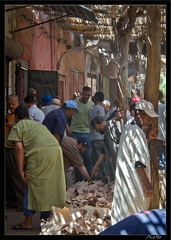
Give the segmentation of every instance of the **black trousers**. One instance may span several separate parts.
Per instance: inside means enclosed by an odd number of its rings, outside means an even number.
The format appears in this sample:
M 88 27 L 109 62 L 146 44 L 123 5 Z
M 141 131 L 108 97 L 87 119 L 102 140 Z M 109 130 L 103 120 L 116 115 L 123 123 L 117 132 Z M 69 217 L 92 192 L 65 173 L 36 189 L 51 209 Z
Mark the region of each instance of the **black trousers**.
M 6 174 L 5 179 L 6 177 L 6 184 L 5 188 L 6 192 L 6 203 L 17 207 L 23 209 L 24 190 L 24 185 L 21 179 L 21 177 L 18 168 L 15 156 L 15 149 L 13 148 L 5 148 L 6 158 L 5 166 L 6 168 Z

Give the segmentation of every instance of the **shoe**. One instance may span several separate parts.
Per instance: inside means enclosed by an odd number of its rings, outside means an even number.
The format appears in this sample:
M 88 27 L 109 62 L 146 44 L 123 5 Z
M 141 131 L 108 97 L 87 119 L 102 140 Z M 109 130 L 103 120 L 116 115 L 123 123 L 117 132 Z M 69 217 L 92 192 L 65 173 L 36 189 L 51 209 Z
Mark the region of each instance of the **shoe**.
M 24 227 L 21 222 L 20 224 L 13 226 L 12 229 L 17 230 L 32 230 L 32 227 L 27 228 L 29 227 Z

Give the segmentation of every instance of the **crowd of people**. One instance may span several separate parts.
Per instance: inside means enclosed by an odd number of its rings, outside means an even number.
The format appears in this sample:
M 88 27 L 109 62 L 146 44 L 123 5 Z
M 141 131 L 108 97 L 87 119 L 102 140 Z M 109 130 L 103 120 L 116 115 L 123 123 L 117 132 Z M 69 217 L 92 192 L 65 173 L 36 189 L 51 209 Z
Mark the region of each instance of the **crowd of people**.
M 82 181 L 102 180 L 105 183 L 114 182 L 114 187 L 111 214 L 111 219 L 112 225 L 137 212 L 145 211 L 149 210 L 150 200 L 153 196 L 153 189 L 151 181 L 150 156 L 148 146 L 148 142 L 152 139 L 156 139 L 158 144 L 158 161 L 159 169 L 166 169 L 166 106 L 163 101 L 163 94 L 159 90 L 158 115 L 155 111 L 152 103 L 140 98 L 138 89 L 131 90 L 131 97 L 126 98 L 127 112 L 122 111 L 122 106 L 117 103 L 112 106 L 110 102 L 105 99 L 103 92 L 97 91 L 92 97 L 92 90 L 89 86 L 84 86 L 81 93 L 75 90 L 72 100 L 66 100 L 61 107 L 59 99 L 53 99 L 49 93 L 42 97 L 43 106 L 37 107 L 37 94 L 35 89 L 29 89 L 23 102 L 19 102 L 18 95 L 9 95 L 7 98 L 7 105 L 9 112 L 6 116 L 5 128 L 6 138 L 5 144 L 6 156 L 6 208 L 16 208 L 16 210 L 24 212 L 25 220 L 12 228 L 16 230 L 31 230 L 33 225 L 32 218 L 36 211 L 41 211 L 40 219 L 46 219 L 50 216 L 52 206 L 54 206 L 62 208 L 66 206 L 66 191 L 68 187 L 66 179 L 66 172 L 70 167 L 74 167 L 75 182 Z M 158 117 L 159 129 L 152 129 L 151 118 Z

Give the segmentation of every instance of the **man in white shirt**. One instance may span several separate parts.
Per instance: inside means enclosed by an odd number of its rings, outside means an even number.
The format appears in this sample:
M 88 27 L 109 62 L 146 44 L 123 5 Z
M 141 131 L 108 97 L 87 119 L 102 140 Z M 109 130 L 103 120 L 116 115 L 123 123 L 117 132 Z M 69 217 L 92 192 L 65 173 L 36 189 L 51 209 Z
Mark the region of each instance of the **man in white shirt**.
M 38 122 L 42 123 L 45 117 L 44 113 L 37 107 L 35 98 L 30 96 L 26 96 L 28 97 L 25 97 L 24 101 L 26 106 L 28 109 L 30 118 L 35 121 L 39 121 Z
M 149 129 L 151 122 L 151 117 L 159 117 L 154 111 L 153 104 L 144 100 L 139 100 L 141 101 L 136 102 L 135 113 L 135 118 L 136 124 L 130 124 L 126 125 L 121 135 L 119 143 L 119 147 L 117 155 L 116 164 L 115 181 L 111 214 L 111 220 L 113 224 L 136 212 L 147 210 L 149 210 L 150 200 L 153 196 L 153 190 L 151 181 L 150 157 L 149 153 L 147 140 L 153 139 L 157 139 L 157 130 L 152 130 L 146 131 Z
M 90 127 L 90 132 L 91 150 L 91 161 L 93 165 L 94 166 L 97 161 L 99 157 L 102 152 L 104 145 L 104 134 L 101 134 L 94 129 L 92 128 L 91 123 L 92 119 L 97 116 L 101 116 L 105 118 L 105 110 L 103 106 L 104 97 L 104 93 L 99 91 L 95 93 L 93 97 L 94 103 L 94 105 L 89 108 L 88 111 L 88 119 Z M 93 177 L 96 178 L 94 179 L 106 181 L 107 180 L 107 176 L 106 175 L 108 170 L 106 165 L 105 163 L 107 162 L 103 161 L 103 163 L 99 166 L 99 170 L 97 175 Z

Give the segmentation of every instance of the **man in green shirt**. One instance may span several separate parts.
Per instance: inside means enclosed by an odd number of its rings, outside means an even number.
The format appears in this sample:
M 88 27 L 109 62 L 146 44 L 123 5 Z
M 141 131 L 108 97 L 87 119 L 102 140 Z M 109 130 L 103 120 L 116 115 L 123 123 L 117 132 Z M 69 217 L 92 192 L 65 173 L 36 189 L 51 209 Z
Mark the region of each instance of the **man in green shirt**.
M 88 99 L 90 98 L 92 94 L 92 89 L 89 87 L 87 86 L 83 87 L 81 98 L 72 100 L 75 101 L 77 104 L 78 112 L 74 113 L 71 120 L 71 124 L 70 127 L 72 132 L 71 133 L 71 137 L 72 137 L 77 140 L 81 138 L 82 137 L 86 137 L 90 144 L 90 129 L 88 119 L 88 110 L 94 103 L 90 100 Z M 89 174 L 90 176 L 91 174 L 92 165 L 91 162 L 91 147 L 86 153 L 82 155 L 84 164 Z M 82 181 L 82 177 L 79 171 L 77 169 L 75 172 L 75 182 Z

